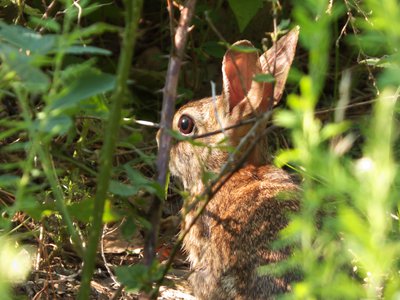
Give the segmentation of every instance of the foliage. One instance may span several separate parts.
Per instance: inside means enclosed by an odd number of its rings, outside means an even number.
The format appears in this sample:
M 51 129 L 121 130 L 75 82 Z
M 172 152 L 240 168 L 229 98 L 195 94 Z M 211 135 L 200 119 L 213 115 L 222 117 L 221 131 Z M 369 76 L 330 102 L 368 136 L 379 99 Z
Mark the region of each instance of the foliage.
M 378 80 L 380 93 L 375 100 L 371 119 L 365 125 L 361 133 L 365 141 L 361 146 L 361 153 L 354 154 L 356 124 L 349 125 L 349 121 L 343 119 L 344 114 L 339 114 L 340 105 L 347 104 L 351 86 L 348 71 L 342 73 L 340 98 L 337 102 L 336 122 L 322 124 L 315 116 L 315 109 L 325 78 L 320 72 L 325 72 L 327 64 L 327 48 L 329 33 L 328 23 L 334 21 L 335 14 L 319 16 L 315 9 L 319 1 L 308 1 L 309 5 L 296 5 L 295 12 L 304 32 L 313 32 L 327 41 L 315 43 L 303 42 L 310 51 L 309 75 L 303 76 L 300 83 L 300 95 L 289 95 L 288 102 L 291 111 L 281 111 L 276 116 L 276 123 L 291 129 L 294 149 L 282 152 L 275 160 L 280 164 L 291 162 L 295 164 L 303 175 L 302 209 L 299 215 L 293 216 L 291 225 L 282 232 L 285 239 L 295 241 L 295 252 L 288 265 L 298 267 L 303 275 L 302 280 L 294 285 L 292 294 L 285 297 L 295 299 L 329 299 L 378 298 L 394 299 L 398 296 L 400 286 L 399 267 L 400 248 L 399 239 L 398 172 L 398 165 L 395 160 L 393 148 L 398 139 L 396 126 L 399 77 L 392 77 L 399 70 L 394 47 L 399 40 L 398 33 L 394 34 L 391 28 L 399 25 L 400 10 L 396 9 L 389 14 L 378 7 L 393 8 L 393 1 L 371 1 L 364 2 L 359 10 L 372 12 L 367 19 L 365 15 L 357 21 L 365 29 L 365 34 L 353 36 L 363 45 L 359 52 L 367 51 L 368 39 L 372 36 L 378 37 L 384 51 L 391 56 L 391 67 L 381 73 Z M 311 25 L 317 14 L 320 26 Z M 344 2 L 348 5 L 361 5 L 356 2 Z
M 228 42 L 249 38 L 260 48 L 270 46 L 273 39 L 289 27 L 300 25 L 301 31 L 298 57 L 289 77 L 287 107 L 278 108 L 274 118 L 275 124 L 286 128 L 290 139 L 277 130 L 270 140 L 273 150 L 289 139 L 290 150 L 279 150 L 274 163 L 292 169 L 302 176 L 302 208 L 283 232 L 278 245 L 292 245 L 295 255 L 280 266 L 261 267 L 262 272 L 280 272 L 295 267 L 302 276 L 285 298 L 301 299 L 398 298 L 400 289 L 399 196 L 398 147 L 398 100 L 400 81 L 400 8 L 396 0 L 347 0 L 263 1 L 198 1 L 187 51 L 187 59 L 179 83 L 178 102 L 211 94 L 209 81 L 218 78 L 221 58 Z M 95 258 L 85 247 L 91 233 L 90 248 L 96 252 L 101 225 L 122 222 L 121 233 L 131 238 L 141 229 L 152 229 L 147 218 L 150 197 L 165 199 L 168 190 L 154 182 L 155 131 L 132 123 L 136 119 L 157 122 L 161 105 L 159 92 L 163 86 L 171 40 L 169 17 L 163 2 L 144 1 L 137 34 L 133 33 L 131 42 L 126 49 L 133 52 L 133 63 L 120 63 L 118 54 L 124 50 L 119 36 L 127 32 L 127 1 L 110 4 L 106 0 L 56 1 L 56 7 L 42 4 L 50 1 L 5 1 L 0 1 L 0 125 L 0 196 L 2 217 L 0 221 L 0 254 L 2 261 L 11 263 L 34 255 L 20 244 L 36 243 L 43 253 L 46 238 L 60 250 L 72 246 L 80 260 L 85 255 Z M 150 266 L 139 264 L 111 269 L 128 290 L 150 292 L 164 271 L 162 264 L 155 262 Z M 21 274 L 4 274 L 10 266 L 4 263 L 0 270 L 0 292 L 6 300 L 13 298 L 12 286 L 22 281 L 29 269 L 25 268 Z M 254 80 L 274 82 L 273 76 L 258 75 Z M 107 143 L 111 146 L 107 157 L 99 150 Z M 92 270 L 88 270 L 83 277 L 90 284 Z M 118 99 L 119 110 L 115 115 L 112 109 Z M 46 268 L 47 260 L 39 261 L 39 267 Z M 105 130 L 113 121 L 114 127 L 105 135 Z M 178 212 L 164 209 L 163 216 Z M 205 174 L 205 181 L 211 180 L 211 174 Z M 99 179 L 98 172 L 104 173 L 104 180 Z M 128 81 L 119 75 L 125 71 Z M 174 1 L 177 8 L 183 1 Z M 94 196 L 99 189 L 105 193 Z

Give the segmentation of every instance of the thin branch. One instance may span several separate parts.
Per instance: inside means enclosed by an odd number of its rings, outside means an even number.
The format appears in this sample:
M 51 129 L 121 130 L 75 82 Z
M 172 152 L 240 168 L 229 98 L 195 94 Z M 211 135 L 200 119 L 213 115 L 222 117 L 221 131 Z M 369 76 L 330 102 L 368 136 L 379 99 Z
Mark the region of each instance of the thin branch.
M 110 233 L 108 232 L 107 234 L 108 227 L 107 229 L 107 225 L 104 225 L 103 227 L 101 239 L 100 244 L 100 248 L 101 256 L 103 260 L 104 266 L 109 276 L 113 282 L 114 286 L 119 287 L 122 285 L 117 279 L 115 275 L 113 273 L 106 258 L 104 250 L 104 240 L 106 235 Z
M 174 37 L 174 41 L 168 67 L 165 86 L 163 92 L 163 105 L 161 115 L 159 146 L 159 151 L 157 157 L 157 181 L 163 188 L 166 184 L 167 172 L 170 156 L 171 137 L 168 133 L 171 129 L 178 83 L 179 75 L 181 67 L 188 34 L 196 3 L 196 0 L 188 0 L 181 9 L 181 14 L 178 26 Z M 150 266 L 155 256 L 155 251 L 159 228 L 162 209 L 162 201 L 165 199 L 160 199 L 154 196 L 149 212 L 150 216 L 151 229 L 147 231 L 145 242 L 144 255 L 144 261 L 146 265 Z M 171 6 L 168 8 L 171 10 Z

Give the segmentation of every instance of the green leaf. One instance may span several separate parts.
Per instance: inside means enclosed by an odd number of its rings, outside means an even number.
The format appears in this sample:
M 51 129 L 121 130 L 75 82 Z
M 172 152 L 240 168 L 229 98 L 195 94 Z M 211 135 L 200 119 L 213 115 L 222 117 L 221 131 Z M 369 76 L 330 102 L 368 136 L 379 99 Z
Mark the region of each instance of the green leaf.
M 75 202 L 67 206 L 68 211 L 71 216 L 82 222 L 83 222 L 87 223 L 91 221 L 92 213 L 94 205 L 93 199 L 87 199 L 77 202 Z
M 120 30 L 120 28 L 116 26 L 111 25 L 104 23 L 97 23 L 95 24 L 94 24 L 84 28 L 80 28 L 71 33 L 71 38 L 76 39 L 81 39 L 89 37 L 93 37 L 93 36 L 102 34 L 105 32 L 115 32 Z
M 142 264 L 138 264 L 129 266 L 124 266 L 116 268 L 116 274 L 119 281 L 125 286 L 128 291 L 137 291 L 141 290 L 146 291 L 150 291 L 152 287 L 152 283 L 160 279 L 162 275 L 163 266 L 162 266 L 155 260 L 152 265 L 149 267 Z
M 79 106 L 80 112 L 80 113 L 96 117 L 104 120 L 108 117 L 109 109 L 106 103 L 105 96 L 101 95 L 98 95 L 82 101 Z
M 2 188 L 15 187 L 17 183 L 20 179 L 18 176 L 12 175 L 0 175 L 0 187 Z
M 292 161 L 297 161 L 299 158 L 301 153 L 300 152 L 298 149 L 294 149 L 290 150 L 286 150 L 281 152 L 276 156 L 274 160 L 274 164 L 279 167 L 282 167 Z
M 61 71 L 61 80 L 68 83 L 68 85 L 73 83 L 76 79 L 81 77 L 83 73 L 87 73 L 94 72 L 96 61 L 94 58 L 91 58 L 76 64 L 71 64 L 65 67 L 66 68 Z
M 130 216 L 131 217 L 126 218 L 125 222 L 123 222 L 121 226 L 120 231 L 122 235 L 125 239 L 132 239 L 136 233 L 138 229 L 137 223 L 135 221 L 134 217 Z
M 37 128 L 38 129 L 42 132 L 44 132 L 48 133 L 53 136 L 56 135 L 63 135 L 67 133 L 67 132 L 71 127 L 73 123 L 70 117 L 65 115 L 51 116 L 50 116 L 46 114 L 39 114 L 39 119 L 35 121 Z
M 41 10 L 37 9 L 38 8 L 33 8 L 33 7 L 25 3 L 23 5 L 23 10 L 25 14 L 38 17 L 42 16 L 42 14 Z
M 275 82 L 275 78 L 272 76 L 274 75 L 272 75 L 268 73 L 269 74 L 258 74 L 253 77 L 253 80 L 257 82 L 265 82 L 270 83 Z
M 134 169 L 127 165 L 126 164 L 125 169 L 126 171 L 128 176 L 134 186 L 135 185 L 138 189 L 142 188 L 152 194 L 154 194 L 161 199 L 165 199 L 165 192 L 163 188 L 155 181 L 147 178 L 139 171 Z
M 80 104 L 81 101 L 98 94 L 103 93 L 109 91 L 113 89 L 115 85 L 115 76 L 97 71 L 91 70 L 79 75 L 75 80 L 64 92 L 58 99 L 54 100 L 52 104 L 48 106 L 48 110 L 53 111 L 54 114 L 61 113 L 63 110 L 75 107 Z
M 283 19 L 278 26 L 278 31 L 282 32 L 283 31 L 287 29 L 290 24 L 290 20 L 288 19 Z
M 127 140 L 130 144 L 131 145 L 135 145 L 143 141 L 143 135 L 139 132 L 133 132 L 127 139 Z
M 115 195 L 126 197 L 131 196 L 137 194 L 138 190 L 139 190 L 138 187 L 130 184 L 126 184 L 119 181 L 111 180 L 109 188 L 109 191 Z
M 27 56 L 24 52 L 20 52 L 17 48 L 4 44 L 0 44 L 0 58 L 7 66 L 18 78 L 23 83 L 24 87 L 32 91 L 44 92 L 48 87 L 50 83 L 50 80 L 48 76 L 38 68 L 34 66 L 34 58 L 31 56 Z
M 30 19 L 30 23 L 31 23 L 36 26 L 40 26 L 47 29 L 55 32 L 58 33 L 61 31 L 61 26 L 58 22 L 53 19 L 42 19 L 38 17 L 32 16 Z
M 112 208 L 112 202 L 108 199 L 107 199 L 104 206 L 104 210 L 102 218 L 103 223 L 107 223 L 119 221 L 120 217 Z
M 343 122 L 339 123 L 332 123 L 325 125 L 321 131 L 321 136 L 322 140 L 326 140 L 334 137 L 338 135 L 343 133 L 348 130 L 350 126 L 350 122 Z
M 256 14 L 260 8 L 262 8 L 264 0 L 250 0 L 252 1 L 246 0 L 228 0 L 230 6 L 236 18 L 236 20 L 239 26 L 240 32 L 244 30 L 251 20 Z
M 116 268 L 116 274 L 119 281 L 126 287 L 127 291 L 136 292 L 147 286 L 147 283 L 149 279 L 148 272 L 148 267 L 141 264 L 129 266 L 124 266 Z
M 241 45 L 233 45 L 229 48 L 232 50 L 237 51 L 235 52 L 249 53 L 253 53 L 258 52 L 258 49 L 254 47 L 252 47 Z
M 214 172 L 208 171 L 207 170 L 203 170 L 202 175 L 202 182 L 205 184 L 209 183 L 212 180 L 216 179 L 218 176 L 219 175 Z
M 17 200 L 16 205 L 16 210 L 18 210 L 22 211 L 26 213 L 34 219 L 39 221 L 40 220 L 47 216 L 51 215 L 55 213 L 54 207 L 54 203 L 48 203 L 42 204 L 37 201 L 34 197 L 29 195 L 26 195 Z
M 211 41 L 203 43 L 202 47 L 203 51 L 207 53 L 207 54 L 217 58 L 222 58 L 224 55 L 225 51 L 225 47 L 218 42 L 214 41 Z
M 300 121 L 297 115 L 294 113 L 290 111 L 286 110 L 281 110 L 283 111 L 278 111 L 275 115 L 274 119 L 274 123 L 279 126 L 289 128 L 294 128 L 300 124 Z
M 82 222 L 89 223 L 92 219 L 93 210 L 94 206 L 94 199 L 90 198 L 80 201 L 69 204 L 67 208 L 69 212 L 73 217 Z M 106 200 L 103 214 L 102 219 L 104 223 L 107 223 L 117 221 L 119 217 L 112 209 L 111 200 Z
M 104 49 L 92 46 L 72 46 L 66 49 L 66 53 L 71 54 L 78 54 L 76 55 L 85 54 L 106 55 L 111 55 L 112 53 L 111 51 Z
M 56 44 L 56 40 L 59 36 L 49 34 L 47 35 L 41 35 L 36 32 L 26 28 L 16 25 L 8 25 L 0 21 L 0 39 L 24 51 L 29 50 L 36 53 L 45 54 L 52 50 Z

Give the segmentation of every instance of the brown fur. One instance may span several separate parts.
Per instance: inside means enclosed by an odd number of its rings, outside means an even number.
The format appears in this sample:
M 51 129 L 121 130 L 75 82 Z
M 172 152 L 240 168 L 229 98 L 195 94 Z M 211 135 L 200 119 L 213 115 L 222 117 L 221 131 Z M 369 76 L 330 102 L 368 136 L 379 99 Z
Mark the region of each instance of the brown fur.
M 295 192 L 297 188 L 288 174 L 279 169 L 269 166 L 256 167 L 249 165 L 234 174 L 208 204 L 202 216 L 190 230 L 184 241 L 184 248 L 188 253 L 192 268 L 194 272 L 190 279 L 196 297 L 200 299 L 265 299 L 277 293 L 289 291 L 289 283 L 294 279 L 294 275 L 290 274 L 282 278 L 274 278 L 267 276 L 257 276 L 257 268 L 262 265 L 274 263 L 287 257 L 288 249 L 281 251 L 270 250 L 270 244 L 277 238 L 278 232 L 287 225 L 286 212 L 298 210 L 298 202 L 291 200 L 280 200 L 279 194 L 285 192 Z M 185 216 L 184 226 L 189 224 L 196 213 L 192 211 Z
M 298 188 L 287 173 L 270 165 L 263 165 L 263 145 L 259 144 L 249 158 L 247 164 L 232 175 L 210 201 L 202 215 L 192 227 L 184 240 L 184 247 L 193 270 L 190 280 L 197 299 L 267 299 L 276 294 L 288 291 L 294 275 L 288 274 L 279 278 L 268 276 L 260 276 L 257 272 L 259 266 L 279 262 L 290 254 L 289 249 L 273 250 L 270 244 L 277 239 L 279 231 L 287 225 L 287 213 L 296 211 L 299 205 L 294 194 Z M 276 52 L 266 52 L 259 61 L 257 52 L 244 53 L 228 50 L 224 58 L 223 67 L 224 89 L 222 95 L 215 98 L 207 98 L 187 104 L 177 111 L 173 121 L 173 130 L 179 130 L 178 123 L 182 115 L 189 116 L 195 125 L 194 129 L 188 136 L 209 133 L 247 119 L 266 110 L 271 100 L 275 103 L 279 101 L 294 54 L 297 41 L 298 29 L 294 29 L 277 43 Z M 180 178 L 193 199 L 203 191 L 205 186 L 202 179 L 203 171 L 209 171 L 218 173 L 228 157 L 228 152 L 220 145 L 236 147 L 251 126 L 244 126 L 214 135 L 197 139 L 203 145 L 194 145 L 187 141 L 178 141 L 171 149 L 170 171 L 173 175 Z M 266 72 L 266 65 L 274 65 L 276 82 L 274 91 L 271 84 L 265 84 L 252 81 L 254 75 L 261 72 Z M 190 224 L 196 214 L 195 210 L 184 213 L 183 229 Z M 239 41 L 237 45 L 252 46 L 248 41 Z M 289 195 L 291 200 L 282 200 L 281 195 Z

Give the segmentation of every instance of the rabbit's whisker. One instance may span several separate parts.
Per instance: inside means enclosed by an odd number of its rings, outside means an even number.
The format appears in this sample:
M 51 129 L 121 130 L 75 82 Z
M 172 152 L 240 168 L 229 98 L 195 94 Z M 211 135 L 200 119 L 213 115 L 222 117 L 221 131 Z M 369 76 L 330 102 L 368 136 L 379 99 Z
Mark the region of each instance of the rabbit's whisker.
M 159 123 L 151 122 L 152 121 L 140 120 L 134 120 L 135 123 L 140 125 L 154 128 L 160 128 L 160 127 Z

